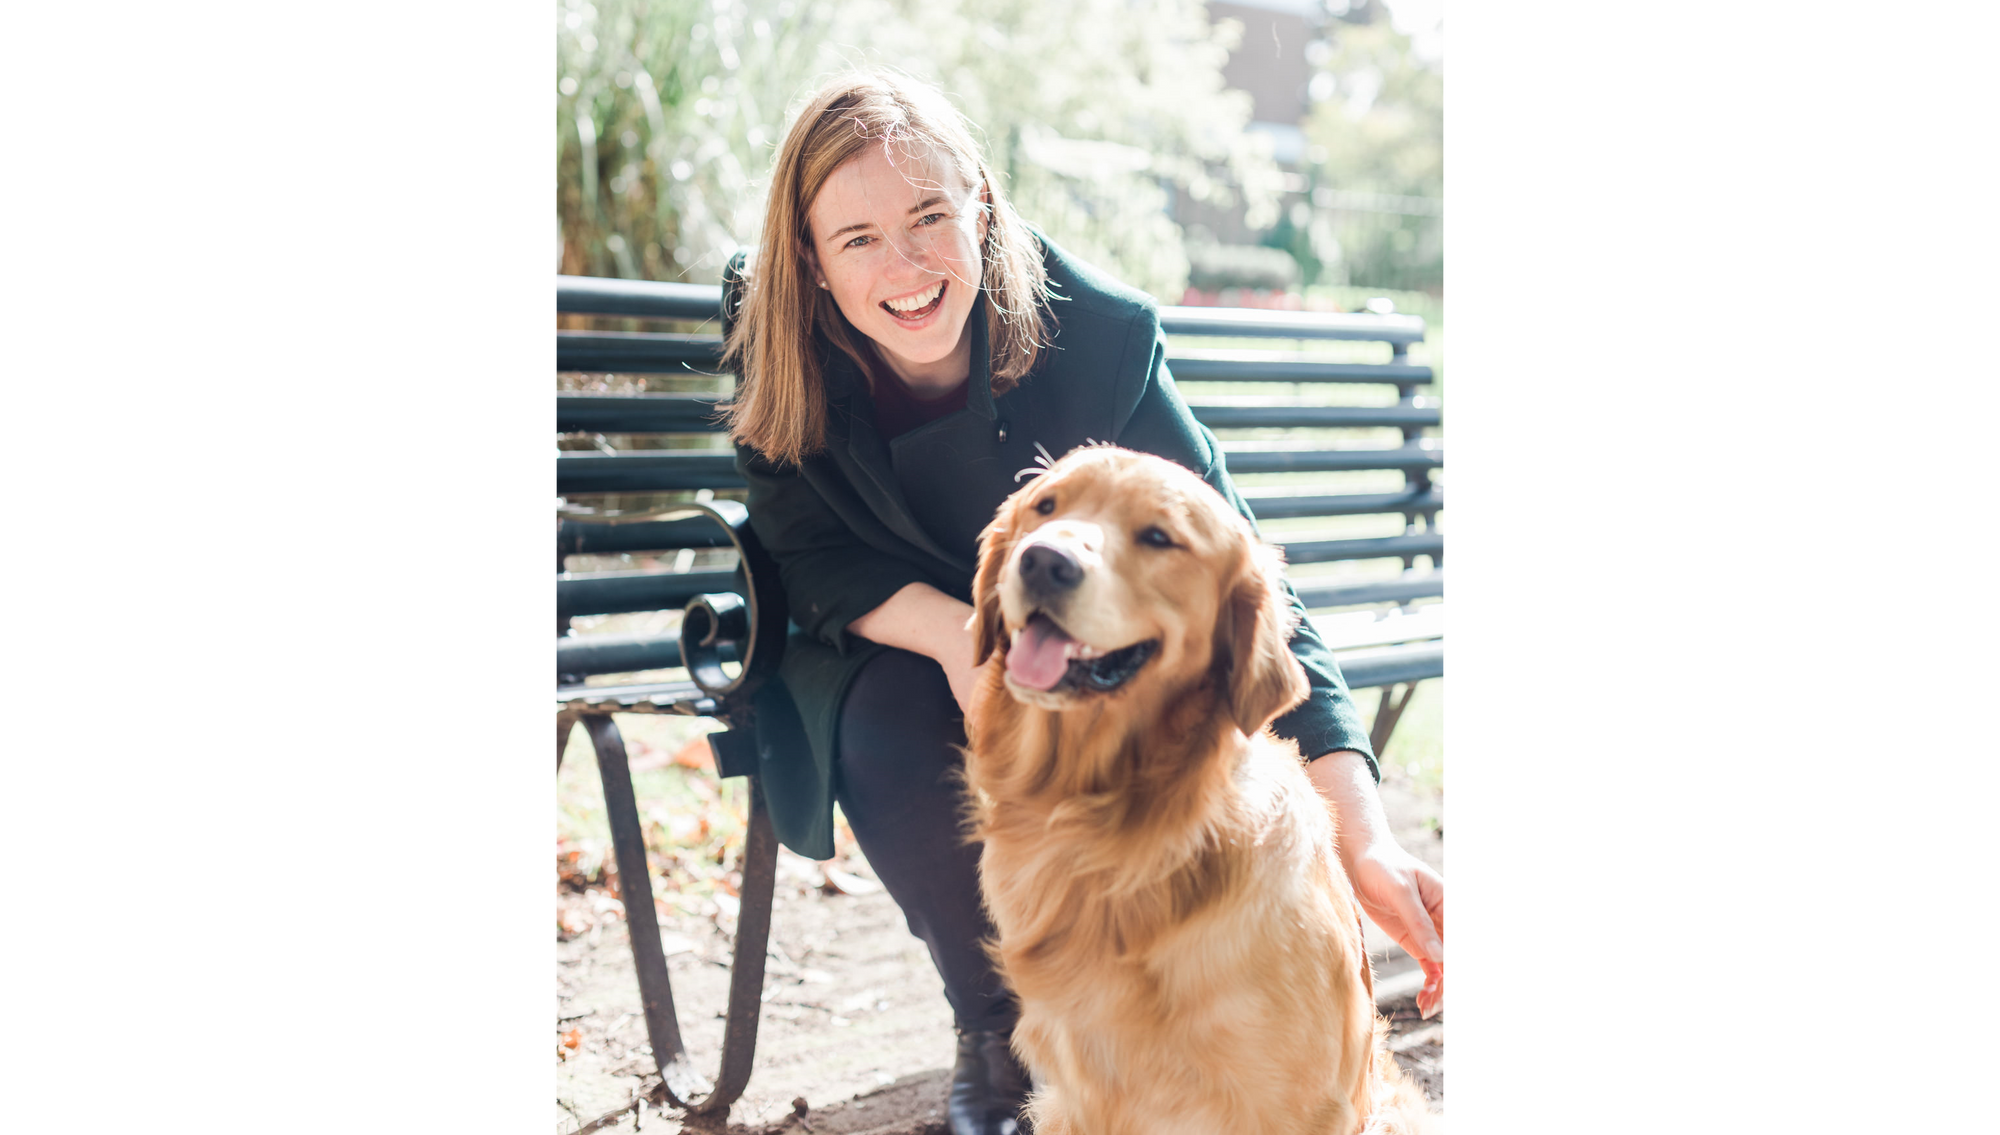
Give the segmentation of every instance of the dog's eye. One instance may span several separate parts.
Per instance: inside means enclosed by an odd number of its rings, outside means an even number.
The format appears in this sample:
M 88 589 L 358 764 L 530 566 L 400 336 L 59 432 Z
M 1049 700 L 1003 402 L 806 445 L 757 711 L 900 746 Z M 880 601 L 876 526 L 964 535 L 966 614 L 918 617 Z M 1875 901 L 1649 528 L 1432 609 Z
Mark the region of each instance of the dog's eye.
M 1050 515 L 1055 509 L 1056 505 L 1055 498 L 1051 495 L 1044 497 L 1035 503 L 1035 511 L 1042 515 Z
M 1140 531 L 1137 538 L 1139 543 L 1152 547 L 1163 548 L 1170 548 L 1175 546 L 1170 536 L 1162 529 L 1156 526 L 1150 526 Z

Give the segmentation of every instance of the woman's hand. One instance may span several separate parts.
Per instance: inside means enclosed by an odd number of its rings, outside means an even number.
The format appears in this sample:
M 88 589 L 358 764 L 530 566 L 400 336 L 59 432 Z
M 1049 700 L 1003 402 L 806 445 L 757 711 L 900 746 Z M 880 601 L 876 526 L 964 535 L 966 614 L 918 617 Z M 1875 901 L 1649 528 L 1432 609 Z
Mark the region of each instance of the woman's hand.
M 1365 914 L 1421 964 L 1426 979 L 1416 1001 L 1425 1019 L 1441 1011 L 1444 913 L 1443 881 L 1437 873 L 1397 844 L 1390 830 L 1372 777 L 1361 754 L 1345 750 L 1318 757 L 1307 765 L 1308 776 L 1335 812 L 1337 821 L 1337 850 Z
M 962 713 L 966 709 L 974 687 L 973 638 L 969 626 L 973 608 L 925 583 L 908 584 L 875 609 L 849 623 L 848 630 L 864 639 L 926 655 L 939 663 Z

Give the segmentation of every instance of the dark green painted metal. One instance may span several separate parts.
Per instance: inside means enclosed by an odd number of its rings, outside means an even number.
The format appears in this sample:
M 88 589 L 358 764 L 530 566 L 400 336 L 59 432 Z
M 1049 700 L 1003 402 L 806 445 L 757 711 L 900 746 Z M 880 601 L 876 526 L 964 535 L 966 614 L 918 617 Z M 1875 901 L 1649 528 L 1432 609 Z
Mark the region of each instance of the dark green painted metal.
M 653 373 L 719 374 L 721 343 L 720 337 L 666 333 L 638 333 L 557 331 L 557 371 L 562 372 Z
M 1443 536 L 1437 532 L 1422 532 L 1390 537 L 1284 543 L 1287 562 L 1293 564 L 1313 563 L 1422 555 L 1437 556 L 1443 552 Z
M 1424 339 L 1425 322 L 1416 316 L 1268 311 L 1243 309 L 1166 306 L 1159 309 L 1162 327 L 1171 335 L 1373 341 L 1406 344 Z M 649 318 L 706 320 L 719 318 L 722 291 L 719 285 L 699 285 L 558 275 L 557 310 L 563 313 L 585 313 Z
M 1431 367 L 1395 363 L 1381 364 L 1339 363 L 1293 357 L 1271 357 L 1270 353 L 1203 352 L 1168 356 L 1167 366 L 1177 381 L 1394 383 L 1422 385 L 1433 381 L 1434 373 Z
M 720 286 L 559 275 L 557 279 L 557 312 L 705 321 L 719 318 Z
M 1443 642 L 1433 641 L 1396 647 L 1343 658 L 1340 664 L 1343 677 L 1351 689 L 1379 687 L 1443 677 Z
M 1404 490 L 1392 493 L 1278 497 L 1266 496 L 1245 498 L 1259 521 L 1292 518 L 1401 512 L 1408 513 L 1430 513 L 1443 507 L 1442 490 L 1434 488 L 1415 492 Z
M 713 433 L 721 431 L 722 425 L 716 415 L 716 408 L 726 397 L 719 394 L 653 393 L 638 395 L 559 395 L 557 401 L 557 433 L 577 432 L 630 434 L 635 433 L 683 432 Z
M 733 452 L 721 450 L 647 450 L 608 454 L 586 451 L 562 451 L 557 458 L 557 493 L 564 495 L 576 493 L 653 491 L 742 488 L 745 483 L 735 470 Z
M 679 668 L 683 663 L 679 633 L 669 632 L 664 634 L 619 636 L 601 635 L 558 638 L 557 655 L 558 674 L 564 676 L 582 676 Z M 722 661 L 733 662 L 739 660 L 735 642 L 721 643 Z
M 1211 429 L 1275 428 L 1357 428 L 1414 426 L 1419 427 L 1438 426 L 1442 420 L 1440 410 L 1434 406 L 1393 406 L 1371 407 L 1274 405 L 1270 406 L 1232 406 L 1199 404 L 1189 407 L 1196 418 Z
M 578 615 L 678 609 L 697 595 L 709 592 L 739 591 L 742 586 L 740 574 L 732 571 L 672 573 L 652 572 L 595 573 L 557 576 L 558 617 L 564 620 Z
M 1394 469 L 1407 470 L 1440 468 L 1443 464 L 1443 449 L 1408 445 L 1391 449 L 1314 450 L 1246 450 L 1226 451 L 1226 466 L 1232 475 L 1286 472 L 1319 472 Z
M 562 521 L 558 531 L 559 554 L 606 554 L 731 546 L 728 534 L 706 516 L 685 519 L 661 521 L 641 521 L 618 524 Z

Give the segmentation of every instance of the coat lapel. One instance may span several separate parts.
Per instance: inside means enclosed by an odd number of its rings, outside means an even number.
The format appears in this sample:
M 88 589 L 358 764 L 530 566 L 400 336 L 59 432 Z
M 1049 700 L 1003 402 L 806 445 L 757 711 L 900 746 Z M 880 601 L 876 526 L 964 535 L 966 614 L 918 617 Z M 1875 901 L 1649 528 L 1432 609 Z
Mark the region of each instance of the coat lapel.
M 826 372 L 830 381 L 830 401 L 840 401 L 844 412 L 829 418 L 844 418 L 847 434 L 844 447 L 852 483 L 878 518 L 893 532 L 919 550 L 957 568 L 961 557 L 951 556 L 918 523 L 904 495 L 886 446 L 874 426 L 872 401 L 867 392 L 866 381 L 851 360 L 837 351 L 829 351 Z

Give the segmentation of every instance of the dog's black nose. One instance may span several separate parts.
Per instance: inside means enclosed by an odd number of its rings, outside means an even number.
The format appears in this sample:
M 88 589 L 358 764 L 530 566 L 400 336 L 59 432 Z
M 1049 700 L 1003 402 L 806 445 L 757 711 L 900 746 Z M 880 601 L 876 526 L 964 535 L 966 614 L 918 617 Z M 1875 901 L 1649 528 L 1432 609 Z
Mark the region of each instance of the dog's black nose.
M 1019 568 L 1023 583 L 1031 589 L 1052 592 L 1074 589 L 1081 581 L 1083 575 L 1082 566 L 1074 556 L 1059 547 L 1040 543 L 1027 546 L 1021 554 Z

